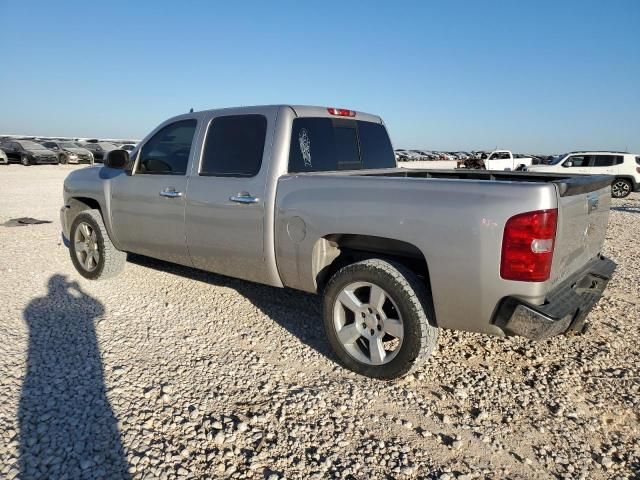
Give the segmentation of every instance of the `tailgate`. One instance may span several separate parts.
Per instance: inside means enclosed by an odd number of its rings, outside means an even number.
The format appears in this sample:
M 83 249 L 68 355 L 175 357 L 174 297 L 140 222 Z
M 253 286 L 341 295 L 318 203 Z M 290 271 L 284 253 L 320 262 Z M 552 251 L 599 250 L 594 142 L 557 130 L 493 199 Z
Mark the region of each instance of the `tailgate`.
M 551 275 L 551 284 L 555 285 L 580 269 L 601 251 L 608 223 L 611 195 L 610 184 L 602 188 L 602 182 L 593 182 L 592 191 L 584 184 L 584 179 L 581 179 L 582 187 L 562 195 L 561 188 L 558 203 L 558 224 Z

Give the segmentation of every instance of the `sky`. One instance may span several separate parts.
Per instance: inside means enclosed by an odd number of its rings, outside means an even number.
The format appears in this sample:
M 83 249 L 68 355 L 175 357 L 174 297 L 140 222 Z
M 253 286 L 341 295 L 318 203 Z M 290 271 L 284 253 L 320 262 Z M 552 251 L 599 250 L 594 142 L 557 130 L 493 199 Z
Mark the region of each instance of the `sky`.
M 339 1 L 304 2 L 298 1 L 251 2 L 169 1 L 139 2 L 111 0 L 107 2 L 0 0 L 0 132 L 49 136 L 141 138 L 166 118 L 189 111 L 243 105 L 280 104 L 306 104 L 350 108 L 383 116 L 395 148 L 454 150 L 506 148 L 529 153 L 557 153 L 580 149 L 610 149 L 640 152 L 640 0 L 567 0 Z

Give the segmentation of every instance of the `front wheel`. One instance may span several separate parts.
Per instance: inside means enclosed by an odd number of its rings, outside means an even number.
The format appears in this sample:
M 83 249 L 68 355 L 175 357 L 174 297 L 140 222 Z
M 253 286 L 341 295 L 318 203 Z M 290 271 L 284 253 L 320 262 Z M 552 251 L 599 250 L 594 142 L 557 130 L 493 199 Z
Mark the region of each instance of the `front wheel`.
M 72 223 L 70 231 L 70 244 L 69 249 L 72 262 L 77 271 L 84 277 L 93 280 L 100 280 L 114 277 L 120 273 L 124 268 L 127 256 L 126 252 L 118 251 L 111 241 L 99 211 L 94 209 L 84 211 L 78 214 Z
M 622 178 L 618 178 L 613 182 L 612 186 L 612 190 L 611 190 L 613 198 L 625 198 L 631 193 L 632 189 L 632 185 L 630 181 Z
M 20 163 L 24 166 L 30 166 L 31 164 L 29 157 L 26 155 L 22 155 L 21 157 L 21 161 Z
M 437 341 L 437 329 L 429 323 L 434 317 L 429 292 L 424 283 L 411 271 L 399 263 L 380 259 L 369 259 L 343 267 L 330 280 L 324 294 L 324 325 L 328 340 L 340 362 L 346 367 L 362 375 L 382 379 L 393 379 L 409 374 L 421 366 L 430 355 Z
M 68 162 L 68 157 L 64 154 L 60 154 L 58 159 L 58 163 L 61 164 L 67 164 Z

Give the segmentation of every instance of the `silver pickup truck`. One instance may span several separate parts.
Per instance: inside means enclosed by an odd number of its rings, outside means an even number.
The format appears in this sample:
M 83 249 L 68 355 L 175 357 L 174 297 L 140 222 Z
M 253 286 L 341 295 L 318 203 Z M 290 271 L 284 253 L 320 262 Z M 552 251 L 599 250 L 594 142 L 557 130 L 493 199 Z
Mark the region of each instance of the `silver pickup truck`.
M 325 332 L 340 363 L 364 375 L 387 379 L 407 374 L 425 361 L 436 343 L 438 327 L 499 335 L 521 335 L 535 340 L 584 328 L 587 314 L 599 299 L 616 265 L 601 255 L 609 211 L 611 177 L 518 172 L 399 170 L 385 125 L 378 116 L 343 109 L 285 105 L 223 109 L 189 113 L 167 120 L 148 135 L 130 155 L 121 149 L 109 153 L 104 165 L 76 170 L 65 179 L 61 217 L 63 234 L 76 270 L 89 280 L 113 277 L 125 267 L 127 251 L 276 287 L 288 287 L 323 295 Z

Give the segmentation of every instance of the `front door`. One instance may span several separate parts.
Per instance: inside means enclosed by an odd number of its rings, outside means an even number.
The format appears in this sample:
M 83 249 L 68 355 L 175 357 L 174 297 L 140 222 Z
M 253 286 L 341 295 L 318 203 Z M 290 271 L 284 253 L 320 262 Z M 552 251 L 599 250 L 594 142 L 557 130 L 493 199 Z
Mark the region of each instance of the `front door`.
M 264 232 L 265 207 L 268 201 L 265 197 L 269 155 L 265 152 L 266 138 L 271 138 L 275 117 L 273 110 L 262 111 L 258 109 L 255 114 L 223 114 L 208 118 L 203 144 L 203 149 L 200 163 L 193 166 L 189 183 L 186 210 L 186 233 L 188 247 L 194 266 L 201 269 L 258 282 L 267 282 L 268 276 L 264 250 Z
M 198 122 L 194 117 L 171 123 L 162 127 L 141 147 L 136 156 L 131 175 L 121 175 L 114 178 L 111 207 L 115 236 L 123 250 L 186 265 L 191 265 L 185 241 L 185 201 L 187 185 L 187 171 L 190 157 L 194 155 L 192 146 Z
M 568 168 L 569 173 L 584 174 L 591 173 L 589 167 L 590 162 L 592 156 L 588 155 L 581 154 L 577 155 L 572 155 L 565 159 L 562 166 Z

